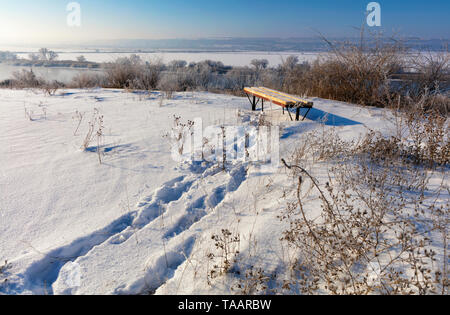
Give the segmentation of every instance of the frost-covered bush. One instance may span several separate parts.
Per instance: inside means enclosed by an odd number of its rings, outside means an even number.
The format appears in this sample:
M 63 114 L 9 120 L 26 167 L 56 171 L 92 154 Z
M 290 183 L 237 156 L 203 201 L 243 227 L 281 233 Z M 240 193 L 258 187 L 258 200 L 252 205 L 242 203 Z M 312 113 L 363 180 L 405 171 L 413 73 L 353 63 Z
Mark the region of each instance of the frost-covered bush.
M 135 57 L 131 56 L 129 57 L 119 58 L 113 63 L 108 64 L 105 71 L 107 79 L 108 86 L 114 88 L 129 88 L 132 83 L 137 77 L 137 74 L 141 61 Z
M 57 59 L 58 58 L 58 54 L 55 52 L 46 48 L 41 48 L 38 53 L 39 59 L 39 60 L 46 61 L 53 61 Z
M 157 86 L 158 89 L 167 93 L 167 92 L 172 93 L 178 91 L 182 91 L 182 85 L 180 81 L 181 76 L 177 73 L 173 74 L 164 74 L 160 80 Z
M 28 71 L 24 69 L 22 71 L 18 71 L 13 73 L 13 86 L 17 88 L 31 88 L 38 87 L 44 85 L 44 80 L 40 78 L 37 77 L 33 71 L 33 70 Z
M 138 55 L 132 55 L 128 57 L 119 58 L 114 62 L 106 65 L 106 71 L 105 69 L 107 84 L 108 86 L 114 88 L 125 88 L 147 90 L 153 89 L 157 87 L 160 77 L 161 72 L 164 70 L 164 65 L 158 62 L 151 63 L 142 61 Z
M 335 132 L 306 136 L 306 149 L 301 145 L 292 158 L 292 164 L 284 163 L 292 172 L 292 200 L 287 202 L 286 210 L 279 218 L 290 225 L 281 238 L 297 251 L 299 257 L 289 267 L 296 276 L 288 283 L 284 283 L 284 288 L 296 288 L 303 294 L 448 294 L 448 255 L 447 251 L 449 210 L 448 196 L 449 188 L 445 181 L 436 186 L 430 182 L 431 176 L 444 176 L 449 162 L 449 145 L 447 135 L 448 121 L 438 115 L 405 116 L 399 122 L 398 129 L 410 131 L 390 137 L 384 137 L 380 134 L 370 133 L 360 142 L 345 142 Z M 327 182 L 321 182 L 310 174 L 307 161 L 314 163 L 327 160 L 328 172 Z M 327 145 L 323 145 L 323 139 L 327 139 Z M 315 211 L 320 206 L 320 212 Z
M 73 77 L 69 86 L 75 88 L 91 88 L 105 86 L 106 84 L 106 78 L 105 76 L 100 74 L 84 73 L 79 73 Z

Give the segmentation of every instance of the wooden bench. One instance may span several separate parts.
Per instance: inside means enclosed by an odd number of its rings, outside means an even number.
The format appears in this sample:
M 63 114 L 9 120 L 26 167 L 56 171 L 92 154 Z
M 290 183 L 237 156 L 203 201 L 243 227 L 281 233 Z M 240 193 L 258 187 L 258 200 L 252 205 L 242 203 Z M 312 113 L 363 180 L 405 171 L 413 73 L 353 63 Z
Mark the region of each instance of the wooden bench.
M 268 101 L 277 105 L 283 107 L 283 115 L 286 108 L 292 121 L 293 120 L 289 110 L 289 109 L 296 108 L 296 120 L 299 121 L 300 119 L 300 110 L 303 108 L 307 108 L 308 110 L 304 116 L 303 120 L 305 120 L 310 111 L 314 105 L 313 103 L 302 99 L 298 97 L 264 87 L 252 87 L 250 88 L 244 88 L 244 92 L 246 93 L 249 100 L 252 106 L 252 110 L 255 111 L 258 104 L 261 100 L 262 105 L 262 109 L 264 112 L 264 101 Z

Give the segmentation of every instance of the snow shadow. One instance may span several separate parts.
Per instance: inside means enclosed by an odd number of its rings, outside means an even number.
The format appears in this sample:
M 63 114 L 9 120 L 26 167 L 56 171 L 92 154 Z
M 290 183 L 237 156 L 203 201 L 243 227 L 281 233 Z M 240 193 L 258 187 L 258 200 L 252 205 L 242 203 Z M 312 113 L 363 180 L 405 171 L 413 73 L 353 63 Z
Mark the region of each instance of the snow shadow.
M 63 92 L 61 93 L 56 95 L 56 96 L 65 97 L 70 96 L 78 94 L 74 92 Z
M 36 294 L 52 294 L 52 285 L 56 280 L 62 267 L 69 262 L 73 262 L 80 257 L 85 255 L 93 248 L 103 243 L 114 235 L 118 234 L 130 227 L 137 213 L 131 212 L 119 218 L 106 227 L 89 235 L 80 238 L 74 241 L 70 244 L 56 249 L 46 254 L 43 259 L 32 264 L 25 273 L 25 277 L 28 278 L 31 284 L 31 291 Z
M 308 114 L 307 119 L 329 126 L 339 127 L 361 125 L 362 123 L 343 117 L 333 114 L 326 112 L 316 108 L 312 108 Z M 305 115 L 307 113 L 307 109 L 301 109 L 301 115 Z
M 100 146 L 100 151 L 102 151 L 104 153 L 109 153 L 117 151 L 135 151 L 138 149 L 130 144 L 126 144 L 126 145 L 105 146 Z M 99 149 L 97 146 L 92 146 L 87 148 L 83 151 L 93 153 L 97 153 Z
M 285 127 L 282 136 L 281 134 L 281 139 L 287 139 L 291 137 L 292 136 L 308 132 L 312 130 L 317 127 L 317 123 L 305 122 L 303 123 L 294 125 L 289 127 Z

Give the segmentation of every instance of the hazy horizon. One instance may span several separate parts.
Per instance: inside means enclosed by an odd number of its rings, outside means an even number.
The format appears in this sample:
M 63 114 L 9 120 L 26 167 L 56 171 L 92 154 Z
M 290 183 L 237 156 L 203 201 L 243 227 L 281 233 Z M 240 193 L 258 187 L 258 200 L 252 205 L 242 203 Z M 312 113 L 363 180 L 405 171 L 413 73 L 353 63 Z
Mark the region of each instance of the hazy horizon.
M 50 48 L 59 52 L 85 52 L 89 53 L 102 52 L 181 52 L 219 52 L 265 52 L 269 53 L 286 52 L 297 52 L 301 53 L 314 52 L 322 52 L 327 51 L 331 48 L 324 39 L 318 36 L 315 38 L 292 38 L 288 39 L 272 38 L 229 38 L 178 39 L 142 40 L 136 39 L 108 40 L 79 43 L 70 43 L 49 45 L 45 43 L 10 45 L 5 45 L 0 43 L 0 51 L 9 51 L 17 53 L 26 53 L 37 52 L 40 48 L 45 47 Z M 413 50 L 430 51 L 439 51 L 446 50 L 449 40 L 447 39 L 434 39 L 428 40 L 417 38 L 396 38 L 395 41 L 402 41 L 405 47 Z M 359 43 L 360 38 L 352 37 L 345 38 L 327 38 L 327 40 L 338 43 L 347 42 Z M 393 42 L 390 38 L 383 39 L 388 42 Z

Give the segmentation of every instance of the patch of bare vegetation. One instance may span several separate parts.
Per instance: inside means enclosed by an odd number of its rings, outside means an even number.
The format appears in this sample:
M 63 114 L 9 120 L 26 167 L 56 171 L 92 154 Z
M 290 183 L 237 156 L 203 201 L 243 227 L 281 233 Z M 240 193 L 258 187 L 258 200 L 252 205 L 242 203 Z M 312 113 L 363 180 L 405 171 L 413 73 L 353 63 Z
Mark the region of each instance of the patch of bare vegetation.
M 98 159 L 100 164 L 102 164 L 102 158 L 104 153 L 102 149 L 104 134 L 104 117 L 99 110 L 95 108 L 91 119 L 88 124 L 88 130 L 84 139 L 82 146 L 83 151 L 92 151 L 97 153 Z M 82 115 L 78 114 L 79 123 L 81 124 L 84 114 Z M 97 145 L 92 148 L 91 144 L 93 142 Z
M 9 270 L 12 269 L 12 265 L 6 260 L 5 261 L 1 266 L 0 264 L 0 284 L 2 285 L 7 283 L 8 281 Z
M 193 129 L 196 122 L 188 120 L 186 123 L 183 122 L 181 117 L 174 115 L 173 118 L 173 124 L 171 132 L 168 133 L 163 136 L 164 138 L 168 138 L 171 143 L 173 150 L 176 150 L 175 155 L 182 159 L 185 157 L 186 152 L 190 150 L 191 146 L 191 138 L 193 134 Z
M 19 71 L 13 73 L 13 78 L 11 81 L 11 86 L 15 88 L 36 88 L 44 85 L 45 83 L 43 79 L 37 77 L 33 71 L 32 69 L 29 71 L 25 70 Z
M 281 243 L 290 253 L 289 259 L 284 259 L 282 267 L 272 270 L 264 269 L 265 264 L 243 262 L 244 255 L 238 250 L 222 250 L 216 255 L 210 255 L 216 268 L 209 269 L 215 277 L 227 277 L 233 282 L 232 289 L 236 294 L 258 294 L 409 295 L 448 295 L 448 231 L 450 210 L 448 181 L 449 155 L 448 119 L 438 113 L 426 112 L 417 104 L 417 108 L 407 114 L 400 111 L 392 111 L 395 126 L 393 135 L 370 132 L 358 141 L 344 141 L 333 128 L 306 134 L 288 162 L 282 160 L 289 171 L 292 186 L 283 196 L 286 206 L 279 218 L 287 227 L 279 236 Z M 219 235 L 212 238 L 217 248 L 222 249 L 229 242 Z M 214 279 L 210 273 L 208 280 L 210 284 Z M 264 262 L 264 256 L 254 260 Z M 213 260 L 217 257 L 227 257 L 221 260 Z
M 76 88 L 80 89 L 85 88 L 92 88 L 106 86 L 106 80 L 105 76 L 100 74 L 84 73 L 79 73 L 73 77 L 71 83 L 67 86 L 71 88 Z
M 413 170 L 411 175 L 422 175 L 418 177 L 408 176 L 402 168 L 390 169 L 359 161 L 359 164 L 344 164 L 331 168 L 329 182 L 323 187 L 304 170 L 298 178 L 297 189 L 297 201 L 289 204 L 282 218 L 290 223 L 290 227 L 284 234 L 284 240 L 299 251 L 299 260 L 292 266 L 298 276 L 294 284 L 303 294 L 438 294 L 447 292 L 448 286 L 447 280 L 442 277 L 447 271 L 436 259 L 436 249 L 430 236 L 437 229 L 441 228 L 433 220 L 436 215 L 448 217 L 448 205 L 440 205 L 434 200 L 435 194 L 430 198 L 426 189 L 427 175 Z M 306 210 L 306 195 L 310 190 L 310 185 L 318 190 L 322 211 L 319 217 L 311 217 Z M 289 164 L 288 168 L 298 168 Z M 444 230 L 442 235 L 447 236 Z
M 435 114 L 422 115 L 416 114 L 420 116 L 413 117 L 409 117 L 406 122 L 406 129 L 410 137 L 407 142 L 400 137 L 393 136 L 386 138 L 379 133 L 371 132 L 367 135 L 359 148 L 360 152 L 367 154 L 373 162 L 378 162 L 384 160 L 389 161 L 396 160 L 401 158 L 404 163 L 414 164 L 420 166 L 425 166 L 432 169 L 438 166 L 447 166 L 450 162 L 450 140 L 448 136 L 449 132 L 449 124 L 448 120 L 439 115 Z
M 105 65 L 106 79 L 106 86 L 112 88 L 120 88 L 136 90 L 151 90 L 156 88 L 159 81 L 162 68 L 162 64 L 159 62 L 152 63 L 143 61 L 138 55 L 132 55 L 129 57 L 119 58 L 114 62 Z
M 73 117 L 71 118 L 77 122 L 77 126 L 73 134 L 76 136 L 83 120 L 85 115 L 85 113 L 82 113 L 77 110 L 76 110 Z
M 295 152 L 291 163 L 284 163 L 292 172 L 294 200 L 288 202 L 286 210 L 279 218 L 290 225 L 281 238 L 298 253 L 298 259 L 288 267 L 296 275 L 284 286 L 297 289 L 304 294 L 383 294 L 387 295 L 422 294 L 448 294 L 448 255 L 447 250 L 449 213 L 450 205 L 448 201 L 449 188 L 445 179 L 449 164 L 448 121 L 439 115 L 415 114 L 406 118 L 398 129 L 406 132 L 398 137 L 387 137 L 371 132 L 360 142 L 350 143 L 343 141 L 336 135 L 328 133 L 332 147 L 342 149 L 324 150 L 320 135 L 309 141 L 312 154 L 301 149 Z M 305 157 L 329 162 L 327 181 L 321 183 L 307 170 Z M 312 211 L 320 207 L 320 212 Z
M 237 258 L 240 253 L 239 249 L 240 247 L 240 234 L 230 232 L 228 229 L 222 229 L 221 233 L 212 235 L 211 239 L 213 240 L 216 249 L 216 253 L 209 253 L 208 258 L 212 264 L 212 268 L 208 271 L 208 284 L 211 285 L 211 280 L 229 273 L 234 264 L 237 262 Z

